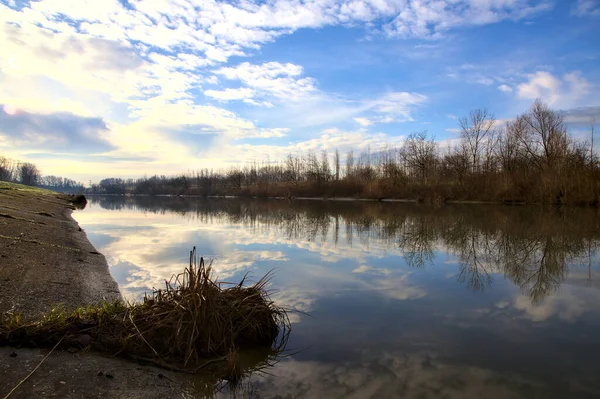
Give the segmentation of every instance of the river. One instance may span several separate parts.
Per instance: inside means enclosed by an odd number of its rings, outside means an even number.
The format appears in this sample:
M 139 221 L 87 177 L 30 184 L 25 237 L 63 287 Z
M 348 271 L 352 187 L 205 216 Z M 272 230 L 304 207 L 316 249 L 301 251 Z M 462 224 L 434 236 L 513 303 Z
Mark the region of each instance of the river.
M 212 262 L 219 280 L 237 282 L 247 273 L 256 280 L 274 268 L 271 286 L 273 300 L 291 310 L 292 331 L 288 344 L 289 355 L 262 372 L 252 374 L 243 383 L 245 396 L 293 398 L 600 398 L 600 214 L 594 209 L 482 205 L 450 205 L 438 207 L 406 203 L 385 203 L 354 201 L 205 199 L 168 197 L 91 197 L 86 209 L 74 215 L 96 248 L 106 256 L 110 269 L 126 299 L 136 300 L 185 268 L 192 247 Z

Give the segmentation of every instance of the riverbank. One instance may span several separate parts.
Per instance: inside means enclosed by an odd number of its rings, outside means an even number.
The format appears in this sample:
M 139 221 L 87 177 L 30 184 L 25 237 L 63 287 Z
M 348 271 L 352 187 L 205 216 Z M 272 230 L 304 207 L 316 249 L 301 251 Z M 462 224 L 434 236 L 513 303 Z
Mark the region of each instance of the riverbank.
M 111 276 L 104 256 L 97 251 L 88 240 L 86 235 L 70 214 L 75 210 L 74 197 L 34 188 L 6 183 L 0 183 L 0 262 L 3 266 L 0 270 L 0 312 L 4 313 L 10 311 L 21 313 L 25 318 L 36 318 L 49 309 L 51 305 L 62 304 L 68 308 L 97 303 L 103 300 L 112 301 L 121 298 L 117 284 Z
M 15 184 L 0 182 L 0 312 L 19 312 L 26 320 L 34 320 L 53 306 L 61 304 L 66 308 L 73 308 L 106 300 L 121 299 L 117 284 L 111 276 L 104 256 L 96 251 L 71 214 L 75 208 L 72 197 L 48 191 Z M 190 383 L 186 376 L 149 366 L 142 366 L 125 360 L 70 348 L 49 354 L 50 349 L 36 349 L 0 347 L 0 397 L 4 398 L 39 364 L 38 369 L 10 394 L 10 398 L 156 398 L 180 396 Z

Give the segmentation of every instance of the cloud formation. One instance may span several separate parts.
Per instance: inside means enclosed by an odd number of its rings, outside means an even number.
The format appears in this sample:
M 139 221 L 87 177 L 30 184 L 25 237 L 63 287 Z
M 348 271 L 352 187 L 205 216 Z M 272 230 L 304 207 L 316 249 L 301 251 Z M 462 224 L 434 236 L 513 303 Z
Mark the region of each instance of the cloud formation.
M 87 118 L 68 113 L 40 114 L 33 114 L 13 109 L 9 107 L 0 105 L 0 137 L 30 149 L 53 150 L 61 152 L 67 152 L 71 151 L 86 154 L 103 153 L 115 148 L 101 136 L 108 131 L 106 123 L 100 118 Z
M 247 62 L 245 62 L 233 67 L 226 67 L 216 70 L 215 74 L 230 80 L 235 80 L 239 81 L 248 88 L 253 89 L 249 93 L 254 93 L 258 96 L 270 97 L 274 97 L 280 100 L 291 101 L 300 100 L 309 96 L 317 91 L 314 79 L 307 77 L 302 77 L 303 67 L 289 63 L 283 64 L 276 62 L 270 62 L 259 65 L 253 65 Z
M 111 130 L 98 133 L 110 146 L 104 146 L 106 159 L 150 159 L 154 162 L 102 167 L 70 158 L 69 167 L 98 179 L 92 172 L 102 170 L 112 173 L 171 173 L 202 167 L 220 167 L 249 160 L 244 154 L 275 154 L 335 141 L 345 146 L 359 136 L 367 142 L 395 141 L 426 123 L 444 135 L 444 125 L 434 119 L 448 113 L 462 115 L 472 107 L 482 106 L 489 99 L 463 95 L 442 78 L 444 68 L 457 84 L 472 83 L 491 88 L 505 99 L 529 99 L 538 94 L 562 108 L 597 105 L 590 101 L 595 76 L 586 69 L 576 73 L 574 67 L 558 73 L 542 59 L 506 68 L 493 60 L 482 50 L 472 50 L 468 32 L 505 21 L 497 29 L 520 29 L 521 23 L 553 12 L 554 2 L 547 0 L 504 0 L 497 2 L 474 0 L 305 0 L 243 1 L 191 0 L 122 2 L 117 0 L 102 1 L 50 0 L 16 2 L 0 0 L 0 102 L 32 115 L 68 114 L 84 118 L 100 118 Z M 22 142 L 7 134 L 3 136 L 4 155 L 25 159 L 29 151 Z M 573 14 L 593 16 L 597 9 L 588 1 L 582 0 L 573 5 Z M 428 64 L 430 53 L 444 49 L 444 65 Z M 447 109 L 438 109 L 449 95 L 456 98 Z M 336 137 L 323 140 L 324 131 L 336 131 Z M 59 174 L 48 158 L 44 165 Z M 542 70 L 553 78 L 540 76 Z
M 530 75 L 527 82 L 522 83 L 517 86 L 517 93 L 520 98 L 532 100 L 539 98 L 547 102 L 550 106 L 564 108 L 571 108 L 577 106 L 579 100 L 585 97 L 590 91 L 591 85 L 582 75 L 579 71 L 570 72 L 562 76 L 562 78 L 545 71 L 539 71 Z
M 595 17 L 600 16 L 600 5 L 597 1 L 593 0 L 576 0 L 573 4 L 571 10 L 571 14 L 576 16 L 583 17 Z

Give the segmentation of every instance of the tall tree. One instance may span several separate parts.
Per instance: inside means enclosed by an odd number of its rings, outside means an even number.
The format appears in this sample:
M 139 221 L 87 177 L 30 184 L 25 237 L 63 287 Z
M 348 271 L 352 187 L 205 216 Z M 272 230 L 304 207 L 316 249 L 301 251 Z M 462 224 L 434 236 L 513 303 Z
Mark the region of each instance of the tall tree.
M 494 115 L 484 108 L 471 111 L 468 117 L 461 117 L 459 120 L 459 126 L 461 130 L 461 138 L 470 155 L 470 159 L 473 173 L 475 173 L 479 170 L 481 153 L 483 152 L 483 145 L 486 139 L 490 134 L 494 127 L 495 122 Z
M 339 181 L 340 175 L 340 155 L 338 150 L 336 147 L 334 157 L 335 178 L 336 181 Z
M 525 133 L 521 138 L 524 146 L 530 158 L 534 161 L 537 166 L 542 168 L 547 167 L 552 168 L 558 165 L 567 154 L 569 147 L 569 142 L 566 129 L 564 125 L 564 119 L 563 115 L 556 111 L 549 109 L 547 105 L 542 101 L 537 99 L 534 103 L 529 111 L 522 116 L 523 122 L 525 126 Z
M 354 169 L 354 154 L 353 150 L 351 150 L 347 153 L 346 158 L 346 178 L 350 179 L 353 175 Z

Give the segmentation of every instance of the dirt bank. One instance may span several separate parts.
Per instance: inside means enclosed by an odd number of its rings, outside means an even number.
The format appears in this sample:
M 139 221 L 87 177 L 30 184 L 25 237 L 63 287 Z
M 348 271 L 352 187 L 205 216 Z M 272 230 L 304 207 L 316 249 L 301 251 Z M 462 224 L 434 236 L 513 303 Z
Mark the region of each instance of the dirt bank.
M 72 308 L 82 305 L 96 303 L 104 299 L 112 300 L 121 298 L 117 284 L 111 276 L 104 256 L 98 253 L 88 240 L 85 233 L 71 217 L 74 208 L 68 197 L 43 190 L 21 190 L 15 185 L 1 184 L 0 193 L 0 312 L 16 311 L 28 318 L 38 316 L 52 305 L 60 303 Z
M 28 319 L 35 319 L 54 305 L 63 304 L 68 309 L 105 300 L 113 300 L 121 297 L 117 284 L 111 276 L 104 256 L 97 252 L 71 215 L 74 209 L 69 197 L 44 190 L 0 182 L 0 312 L 18 312 Z M 43 362 L 37 371 L 11 394 L 9 398 L 148 398 L 181 397 L 193 384 L 188 377 L 152 367 L 142 366 L 117 358 L 90 353 L 71 351 L 55 351 Z M 23 348 L 0 347 L 0 399 L 4 397 L 42 361 L 49 351 Z

